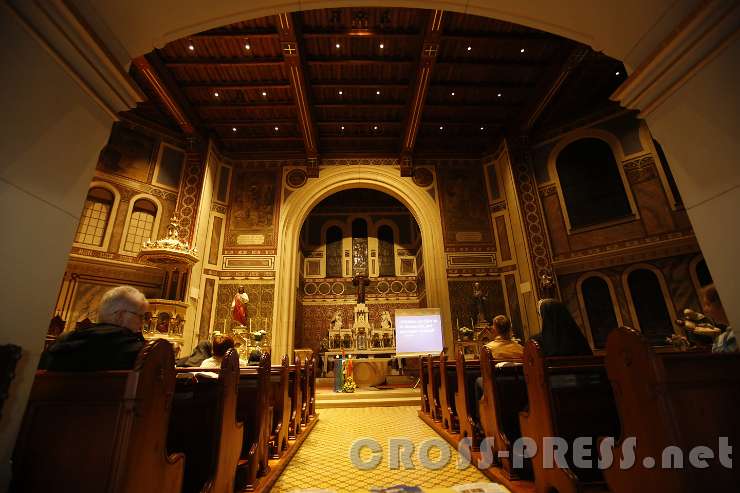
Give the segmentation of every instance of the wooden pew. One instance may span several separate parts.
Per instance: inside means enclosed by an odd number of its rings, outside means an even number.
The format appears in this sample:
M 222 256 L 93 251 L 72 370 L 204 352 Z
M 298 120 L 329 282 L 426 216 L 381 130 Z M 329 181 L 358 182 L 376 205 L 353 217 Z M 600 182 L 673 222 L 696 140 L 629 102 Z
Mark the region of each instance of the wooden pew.
M 455 374 L 456 368 L 455 361 L 448 361 L 446 353 L 443 351 L 439 357 L 439 385 L 438 390 L 442 421 L 443 428 L 447 429 L 452 433 L 457 433 L 459 429 L 458 417 L 455 406 L 455 393 L 457 389 L 457 380 Z
M 301 425 L 305 427 L 309 421 L 310 393 L 310 361 L 307 357 L 303 359 L 302 364 L 303 370 L 301 374 L 300 384 L 301 396 L 301 411 L 300 415 L 301 419 Z
M 71 372 L 37 372 L 14 453 L 12 492 L 54 492 L 179 493 L 183 484 L 184 454 L 167 454 L 166 441 L 172 396 L 175 388 L 174 358 L 171 344 L 162 340 L 148 342 L 140 352 L 131 371 Z
M 259 367 L 241 368 L 240 373 L 237 406 L 237 419 L 244 423 L 244 438 L 242 446 L 241 455 L 237 468 L 235 486 L 236 490 L 249 490 L 255 487 L 258 476 L 263 476 L 269 472 L 268 459 L 268 444 L 271 426 L 271 411 L 269 407 L 270 376 L 271 370 L 270 353 L 264 352 L 261 357 Z
M 168 449 L 173 452 L 183 452 L 186 458 L 182 493 L 233 491 L 236 467 L 240 457 L 244 435 L 243 424 L 236 421 L 237 388 L 239 377 L 239 359 L 236 351 L 230 349 L 226 353 L 216 379 L 196 375 L 208 370 L 200 368 L 177 368 L 177 379 L 168 432 Z
M 294 360 L 295 373 L 291 373 L 291 378 L 289 383 L 290 387 L 289 391 L 291 398 L 291 412 L 289 428 L 289 439 L 295 439 L 301 432 L 301 415 L 302 407 L 301 374 L 302 372 L 301 361 L 299 357 L 295 355 Z
M 310 360 L 309 369 L 310 370 L 309 377 L 309 404 L 308 411 L 309 417 L 315 416 L 315 401 L 316 385 L 317 363 L 316 356 L 312 355 Z
M 271 371 L 271 406 L 273 410 L 272 417 L 272 426 L 270 432 L 269 448 L 271 458 L 280 458 L 288 447 L 288 430 L 290 425 L 291 407 L 291 401 L 289 393 L 290 368 L 287 355 L 283 355 L 280 366 L 272 366 Z
M 512 462 L 513 454 L 513 444 L 521 435 L 519 413 L 527 408 L 528 401 L 527 390 L 524 375 L 524 368 L 521 363 L 497 368 L 490 349 L 484 346 L 481 350 L 480 367 L 483 385 L 483 396 L 479 404 L 480 423 L 486 437 L 493 441 L 493 447 L 494 457 L 508 479 L 531 478 L 531 461 L 525 460 L 523 469 L 515 469 Z
M 631 329 L 623 327 L 610 332 L 607 343 L 606 366 L 614 393 L 621 424 L 621 434 L 615 444 L 613 465 L 604 471 L 610 490 L 616 493 L 639 491 L 661 492 L 735 491 L 740 483 L 740 468 L 727 469 L 719 463 L 719 437 L 728 437 L 730 445 L 740 445 L 740 426 L 737 420 L 737 412 L 740 407 L 740 354 L 713 354 L 705 352 L 656 352 L 641 334 Z M 684 469 L 660 468 L 662 453 L 666 446 L 677 446 L 683 451 Z M 714 453 L 714 458 L 707 460 L 709 467 L 702 469 L 692 467 L 689 462 L 689 450 L 698 445 L 709 447 Z M 635 466 L 621 471 L 619 464 L 623 440 L 628 437 L 636 437 Z M 657 467 L 650 469 L 641 466 L 645 456 L 656 458 Z
M 481 438 L 476 431 L 476 426 L 469 406 L 478 405 L 475 401 L 474 387 L 476 378 L 481 375 L 480 364 L 478 360 L 465 360 L 463 349 L 457 351 L 455 363 L 456 379 L 455 406 L 458 418 L 459 430 L 462 438 L 470 437 L 472 440 L 472 449 L 476 451 Z
M 429 377 L 428 368 L 429 356 L 420 356 L 419 371 L 421 394 L 421 413 L 430 414 L 429 397 L 429 390 L 428 381 Z
M 620 427 L 612 392 L 601 356 L 555 357 L 544 358 L 538 343 L 531 339 L 525 346 L 524 361 L 524 371 L 528 394 L 529 410 L 520 413 L 521 434 L 536 441 L 538 449 L 532 460 L 537 493 L 546 493 L 556 489 L 558 493 L 575 493 L 587 490 L 607 491 L 603 476 L 596 463 L 598 454 L 598 437 L 616 436 Z M 544 468 L 543 461 L 545 450 L 543 437 L 561 437 L 568 443 L 565 467 Z M 591 437 L 591 460 L 593 468 L 577 468 L 573 461 L 573 440 L 577 437 Z
M 428 377 L 427 382 L 428 388 L 427 392 L 430 410 L 430 415 L 435 422 L 442 422 L 442 415 L 439 398 L 439 381 L 440 377 L 439 366 L 439 360 L 432 357 L 432 355 L 428 355 L 428 364 L 427 368 L 428 372 Z

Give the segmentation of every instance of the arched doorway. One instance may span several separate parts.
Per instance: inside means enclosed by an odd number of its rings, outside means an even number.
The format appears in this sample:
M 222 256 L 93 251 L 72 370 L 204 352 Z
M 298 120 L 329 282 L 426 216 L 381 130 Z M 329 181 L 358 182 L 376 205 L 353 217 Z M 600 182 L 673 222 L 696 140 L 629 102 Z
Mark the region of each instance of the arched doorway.
M 297 273 L 300 267 L 299 237 L 302 225 L 313 208 L 325 198 L 337 192 L 353 188 L 368 188 L 388 194 L 402 203 L 411 212 L 419 226 L 422 245 L 443 245 L 443 233 L 438 203 L 424 190 L 416 186 L 410 178 L 401 178 L 399 168 L 361 165 L 328 167 L 321 169 L 319 179 L 310 181 L 304 186 L 287 197 L 280 212 L 279 227 L 278 264 L 276 268 L 275 298 L 285 300 L 275 306 L 274 317 L 276 332 L 273 338 L 273 355 L 289 353 L 293 348 L 295 333 L 296 295 L 298 287 Z M 443 248 L 428 248 L 424 253 L 424 269 L 427 307 L 439 307 L 442 314 L 445 344 L 450 348 L 452 343 L 450 306 L 446 280 L 445 256 Z

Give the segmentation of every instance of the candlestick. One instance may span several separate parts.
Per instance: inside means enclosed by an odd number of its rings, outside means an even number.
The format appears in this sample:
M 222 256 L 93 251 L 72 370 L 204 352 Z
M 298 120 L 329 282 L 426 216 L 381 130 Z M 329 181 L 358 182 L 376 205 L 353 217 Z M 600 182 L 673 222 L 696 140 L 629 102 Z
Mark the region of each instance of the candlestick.
M 471 318 L 471 329 L 474 328 L 475 325 L 474 322 L 473 318 Z
M 249 323 L 250 333 L 252 330 L 252 320 L 250 317 Z
M 456 318 L 456 327 L 459 331 L 459 320 L 460 319 Z

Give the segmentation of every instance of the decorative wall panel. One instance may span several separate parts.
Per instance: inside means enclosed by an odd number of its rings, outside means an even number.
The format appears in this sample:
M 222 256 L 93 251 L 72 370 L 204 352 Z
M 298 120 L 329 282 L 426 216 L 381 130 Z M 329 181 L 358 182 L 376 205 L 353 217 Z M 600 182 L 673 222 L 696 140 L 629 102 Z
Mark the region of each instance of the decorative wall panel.
M 231 303 L 240 286 L 244 286 L 250 301 L 247 305 L 247 315 L 254 331 L 264 329 L 268 331 L 267 344 L 272 340 L 272 320 L 274 301 L 274 283 L 265 281 L 239 280 L 240 281 L 219 282 L 216 300 L 216 311 L 213 329 L 218 331 L 230 333 L 236 324 L 231 320 Z
M 278 186 L 279 170 L 273 169 L 258 170 L 239 168 L 234 171 L 231 189 L 231 205 L 227 223 L 225 246 L 276 245 L 275 233 L 277 218 L 277 203 L 280 194 Z
M 202 297 L 203 300 L 199 324 L 197 328 L 198 338 L 198 342 L 209 339 L 210 328 L 216 281 L 214 278 L 206 278 L 203 290 Z
M 487 195 L 481 167 L 479 162 L 477 166 L 442 167 L 437 169 L 440 183 L 441 206 L 446 245 L 471 243 L 478 244 L 492 244 L 492 239 L 487 202 Z

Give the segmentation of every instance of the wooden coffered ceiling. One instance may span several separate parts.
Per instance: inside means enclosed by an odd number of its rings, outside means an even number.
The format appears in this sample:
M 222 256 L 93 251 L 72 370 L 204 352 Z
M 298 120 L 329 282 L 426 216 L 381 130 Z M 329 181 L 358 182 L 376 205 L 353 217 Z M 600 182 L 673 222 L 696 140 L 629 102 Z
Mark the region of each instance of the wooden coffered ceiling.
M 364 155 L 408 157 L 451 155 L 482 155 L 505 133 L 531 131 L 546 122 L 554 123 L 574 117 L 608 101 L 608 95 L 623 81 L 624 73 L 621 63 L 564 38 L 494 19 L 434 10 L 391 8 L 346 8 L 287 13 L 233 24 L 177 40 L 134 61 L 131 73 L 151 99 L 133 112 L 185 133 L 214 136 L 223 154 L 246 158 L 304 158 L 310 161 L 325 157 Z

